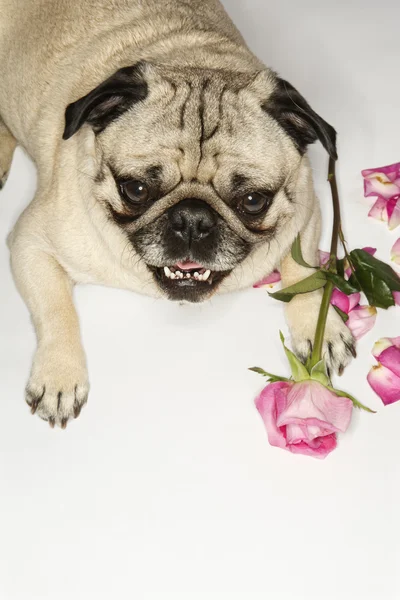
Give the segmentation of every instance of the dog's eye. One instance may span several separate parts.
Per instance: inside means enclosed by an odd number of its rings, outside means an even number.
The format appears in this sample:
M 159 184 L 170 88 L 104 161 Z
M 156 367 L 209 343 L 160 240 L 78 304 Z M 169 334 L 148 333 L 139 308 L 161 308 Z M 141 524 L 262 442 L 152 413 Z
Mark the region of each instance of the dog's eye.
M 148 186 L 144 183 L 140 181 L 135 180 L 131 180 L 120 184 L 120 188 L 123 195 L 128 201 L 135 203 L 141 203 L 145 202 L 149 199 L 150 193 Z
M 262 212 L 267 206 L 269 204 L 270 198 L 258 192 L 254 192 L 246 195 L 242 198 L 241 203 L 241 207 L 243 211 L 250 215 L 256 215 Z

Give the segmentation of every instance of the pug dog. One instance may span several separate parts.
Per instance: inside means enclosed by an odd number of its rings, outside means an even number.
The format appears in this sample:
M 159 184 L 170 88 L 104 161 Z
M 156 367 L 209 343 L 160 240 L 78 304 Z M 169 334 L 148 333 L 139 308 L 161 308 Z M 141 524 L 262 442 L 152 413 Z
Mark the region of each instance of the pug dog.
M 16 145 L 20 144 L 34 161 L 39 175 L 36 195 L 17 222 L 9 237 L 12 270 L 17 287 L 31 314 L 37 337 L 37 347 L 25 397 L 32 410 L 51 425 L 65 428 L 70 418 L 77 417 L 88 398 L 89 383 L 73 296 L 73 285 L 83 282 L 118 287 L 178 302 L 202 302 L 213 296 L 249 286 L 279 267 L 284 287 L 296 283 L 313 272 L 293 261 L 289 249 L 299 233 L 304 257 L 312 265 L 317 264 L 320 229 L 320 213 L 306 151 L 308 145 L 319 139 L 331 157 L 336 158 L 336 131 L 313 110 L 299 92 L 253 55 L 218 0 L 25 0 L 19 8 L 13 0 L 0 0 L 0 182 L 4 186 Z M 320 291 L 296 296 L 286 307 L 293 348 L 303 360 L 311 350 L 321 298 Z M 354 353 L 353 337 L 338 315 L 331 309 L 325 333 L 325 353 L 330 368 L 341 371 Z

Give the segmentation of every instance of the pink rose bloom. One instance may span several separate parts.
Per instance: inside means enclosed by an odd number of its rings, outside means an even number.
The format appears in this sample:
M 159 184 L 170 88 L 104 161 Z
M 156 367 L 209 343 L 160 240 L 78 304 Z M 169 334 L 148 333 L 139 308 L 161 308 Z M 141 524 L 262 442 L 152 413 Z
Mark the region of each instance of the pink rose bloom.
M 347 326 L 356 340 L 358 340 L 371 330 L 375 323 L 377 312 L 376 308 L 368 305 L 359 305 L 360 297 L 361 297 L 359 293 L 355 293 L 348 296 L 336 288 L 332 293 L 331 304 L 338 307 L 343 312 L 348 315 Z
M 391 253 L 391 260 L 397 264 L 398 265 L 400 265 L 400 237 L 395 243 L 392 248 Z
M 393 297 L 396 304 L 400 306 L 400 292 L 395 291 L 394 293 L 393 291 Z
M 353 405 L 349 398 L 337 396 L 323 385 L 317 381 L 310 379 L 298 382 L 292 382 L 280 381 L 267 385 L 256 400 L 256 406 L 264 422 L 270 444 L 294 453 L 303 454 L 319 458 L 325 458 L 337 445 L 336 433 L 345 432 L 349 425 L 351 417 Z
M 400 337 L 394 338 L 382 338 L 375 344 L 372 353 L 378 362 L 377 366 L 372 367 L 368 375 L 367 379 L 371 387 L 381 399 L 384 405 L 388 405 L 400 400 Z
M 281 280 L 281 276 L 279 271 L 275 270 L 272 273 L 265 277 L 254 285 L 253 287 L 256 288 L 271 287 L 276 283 L 280 282 Z
M 400 162 L 395 164 L 375 169 L 370 169 L 362 171 L 364 179 L 364 193 L 365 197 L 376 196 L 377 200 L 369 212 L 369 216 L 388 223 L 389 229 L 393 229 L 400 224 Z

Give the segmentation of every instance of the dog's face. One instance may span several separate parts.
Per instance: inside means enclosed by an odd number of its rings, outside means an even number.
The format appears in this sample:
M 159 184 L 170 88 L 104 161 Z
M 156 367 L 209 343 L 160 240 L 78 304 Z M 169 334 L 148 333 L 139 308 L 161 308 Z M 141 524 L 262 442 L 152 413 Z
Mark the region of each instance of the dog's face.
M 157 285 L 169 299 L 197 302 L 210 296 L 224 279 L 236 269 L 262 245 L 268 245 L 282 233 L 290 220 L 296 218 L 295 189 L 296 176 L 307 144 L 319 138 L 331 154 L 335 155 L 335 131 L 316 114 L 293 88 L 268 71 L 250 74 L 141 65 L 120 70 L 88 95 L 67 108 L 64 138 L 69 138 L 84 124 L 90 125 L 96 133 L 96 149 L 99 159 L 99 170 L 94 182 L 94 194 L 116 226 L 123 230 L 137 255 L 145 262 Z

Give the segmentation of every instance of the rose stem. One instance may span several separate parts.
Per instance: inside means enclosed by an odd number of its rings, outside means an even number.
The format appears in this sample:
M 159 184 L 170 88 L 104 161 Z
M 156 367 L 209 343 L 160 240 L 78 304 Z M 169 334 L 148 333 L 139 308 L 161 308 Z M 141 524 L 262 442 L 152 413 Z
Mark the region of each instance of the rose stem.
M 340 205 L 335 170 L 335 160 L 330 157 L 328 171 L 328 179 L 331 189 L 333 204 L 333 223 L 330 254 L 330 262 L 329 271 L 336 273 L 336 267 L 338 240 L 341 228 Z M 325 286 L 318 318 L 311 360 L 311 368 L 317 364 L 322 358 L 322 348 L 326 324 L 327 317 L 330 305 L 330 301 L 335 284 L 328 280 Z

